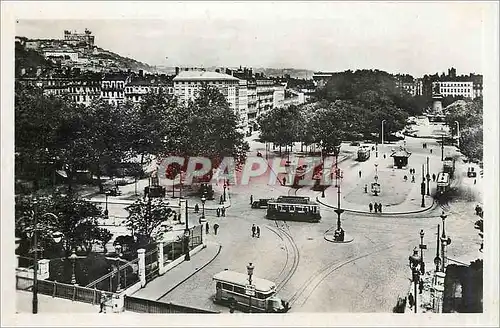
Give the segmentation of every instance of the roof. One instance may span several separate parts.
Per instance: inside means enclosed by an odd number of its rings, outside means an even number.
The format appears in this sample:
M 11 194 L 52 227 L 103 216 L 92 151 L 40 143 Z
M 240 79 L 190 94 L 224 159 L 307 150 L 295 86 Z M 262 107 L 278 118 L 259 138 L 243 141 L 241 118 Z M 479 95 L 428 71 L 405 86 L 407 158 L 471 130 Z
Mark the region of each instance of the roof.
M 248 275 L 238 272 L 227 270 L 222 271 L 212 277 L 215 280 L 225 281 L 229 283 L 235 283 L 243 286 L 248 285 Z M 274 282 L 264 279 L 253 277 L 252 279 L 252 283 L 255 287 L 256 291 L 264 292 L 275 291 L 276 285 Z
M 407 151 L 405 148 L 401 147 L 398 150 L 394 151 L 391 155 L 391 157 L 410 157 L 411 153 L 412 152 Z
M 222 81 L 220 80 L 229 81 L 239 81 L 239 79 L 233 76 L 219 73 L 215 72 L 203 71 L 181 71 L 173 80 L 174 82 L 179 81 L 208 81 L 213 80 Z

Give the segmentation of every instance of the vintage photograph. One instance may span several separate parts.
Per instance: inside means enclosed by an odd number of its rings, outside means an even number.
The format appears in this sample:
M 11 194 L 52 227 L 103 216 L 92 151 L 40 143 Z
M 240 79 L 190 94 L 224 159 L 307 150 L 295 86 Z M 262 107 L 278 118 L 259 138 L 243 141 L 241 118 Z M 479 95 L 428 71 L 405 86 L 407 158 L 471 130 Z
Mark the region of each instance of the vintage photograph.
M 492 177 L 483 161 L 486 155 L 483 100 L 486 93 L 499 91 L 485 86 L 485 12 L 496 7 L 484 2 L 408 3 L 312 3 L 310 11 L 331 8 L 329 15 L 288 17 L 261 4 L 246 3 L 247 15 L 183 17 L 182 10 L 168 18 L 97 19 L 92 17 L 45 19 L 16 17 L 12 39 L 14 59 L 13 102 L 13 213 L 15 233 L 15 308 L 17 314 L 92 314 L 98 316 L 125 314 L 173 314 L 214 315 L 265 314 L 283 316 L 298 314 L 375 313 L 412 316 L 448 313 L 484 313 L 483 296 L 489 287 L 484 281 L 486 265 L 499 265 L 483 259 L 489 244 L 484 242 L 483 213 L 492 220 L 497 216 L 484 200 Z

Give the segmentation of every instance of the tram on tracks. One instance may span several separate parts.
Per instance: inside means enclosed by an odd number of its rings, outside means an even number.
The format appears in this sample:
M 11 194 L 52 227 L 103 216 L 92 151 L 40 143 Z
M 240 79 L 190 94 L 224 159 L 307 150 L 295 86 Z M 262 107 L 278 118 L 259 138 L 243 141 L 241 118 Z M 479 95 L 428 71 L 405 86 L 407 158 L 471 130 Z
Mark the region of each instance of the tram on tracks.
M 453 177 L 455 170 L 455 159 L 452 157 L 445 157 L 443 163 L 443 171 L 444 173 L 448 173 L 450 178 L 454 178 Z
M 310 200 L 310 197 L 292 196 L 279 196 L 279 197 L 268 202 L 266 218 L 276 220 L 286 220 L 307 222 L 311 222 L 315 223 L 320 221 L 321 217 L 319 204 L 316 203 Z
M 437 196 L 441 196 L 445 194 L 449 190 L 450 186 L 450 174 L 445 172 L 440 172 L 437 177 Z
M 252 285 L 249 285 L 248 275 L 238 272 L 228 270 L 224 270 L 214 275 L 213 280 L 215 281 L 216 293 L 213 299 L 214 303 L 230 306 L 232 309 L 237 308 L 244 311 L 258 312 L 265 313 L 284 313 L 288 311 L 289 307 L 288 303 L 281 300 L 276 294 L 276 285 L 274 282 L 256 277 L 252 279 Z
M 369 146 L 360 146 L 357 151 L 357 161 L 365 161 L 369 159 L 370 157 L 371 151 Z

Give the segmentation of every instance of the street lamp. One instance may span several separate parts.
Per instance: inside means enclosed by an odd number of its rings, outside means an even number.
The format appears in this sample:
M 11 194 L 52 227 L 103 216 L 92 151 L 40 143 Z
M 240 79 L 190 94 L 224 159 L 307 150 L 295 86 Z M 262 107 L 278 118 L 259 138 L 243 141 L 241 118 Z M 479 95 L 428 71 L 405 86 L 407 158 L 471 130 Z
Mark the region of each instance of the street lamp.
M 383 146 L 384 142 L 384 124 L 386 121 L 387 120 L 382 120 L 381 125 L 381 143 Z
M 344 211 L 345 210 L 341 209 L 340 199 L 341 189 L 340 184 L 338 185 L 337 194 L 338 195 L 337 200 L 338 201 L 337 208 L 334 210 L 337 214 L 337 228 L 335 232 L 334 233 L 334 237 L 335 241 L 344 241 L 344 232 L 342 228 L 341 227 L 341 215 Z
M 247 270 L 249 283 L 249 287 L 252 288 L 252 277 L 254 269 L 254 267 L 250 261 L 249 265 L 247 265 Z M 253 290 L 252 289 L 249 293 L 249 313 L 253 312 L 252 311 L 252 294 Z
M 429 166 L 429 159 L 428 155 L 426 159 L 427 167 L 427 172 L 426 176 L 427 184 L 427 196 L 430 196 L 430 186 L 429 188 L 430 183 L 430 179 L 431 179 L 430 175 Z
M 105 208 L 104 215 L 106 216 L 106 220 L 108 217 L 108 197 L 110 193 L 111 192 L 107 191 L 105 193 Z
M 419 247 L 421 251 L 420 254 L 421 259 L 420 268 L 421 269 L 420 271 L 423 275 L 425 272 L 425 265 L 423 253 L 423 250 L 427 248 L 425 244 L 423 243 L 423 239 L 425 234 L 423 230 L 424 229 L 421 229 L 420 234 L 420 243 Z
M 75 263 L 77 258 L 77 256 L 75 252 L 75 249 L 73 249 L 71 256 L 69 256 L 70 261 L 71 259 L 72 265 L 72 269 L 71 284 L 75 285 L 76 283 L 75 267 Z
M 336 182 L 335 187 L 338 187 L 338 157 L 340 152 L 341 146 L 340 144 L 336 146 L 334 146 L 335 157 L 336 161 L 335 164 L 335 170 Z
M 441 260 L 439 253 L 440 239 L 440 226 L 438 223 L 437 230 L 436 251 L 436 255 L 434 259 L 435 269 L 436 272 L 439 272 Z
M 443 229 L 441 237 L 441 256 L 442 260 L 441 265 L 441 271 L 444 272 L 446 264 L 445 251 L 446 246 L 447 246 L 451 243 L 451 239 L 450 238 L 446 236 L 445 229 L 445 220 L 447 216 L 443 211 L 440 217 L 441 217 L 442 221 Z
M 204 193 L 201 198 L 202 206 L 202 219 L 205 219 L 205 201 L 206 203 L 205 193 Z
M 421 191 L 421 197 L 422 195 L 421 203 L 421 207 L 425 207 L 425 198 L 424 200 L 425 192 L 425 181 L 424 170 L 424 166 L 422 163 L 422 174 Z
M 185 214 L 185 228 L 184 233 L 185 249 L 186 251 L 184 260 L 186 261 L 190 261 L 189 247 L 190 229 L 189 231 L 188 220 L 188 202 L 186 198 L 185 203 L 186 201 Z M 202 197 L 202 201 L 203 203 L 203 199 Z
M 417 313 L 417 285 L 419 281 L 420 277 L 419 276 L 419 272 L 418 267 L 421 262 L 421 258 L 418 254 L 418 250 L 416 248 L 413 250 L 413 254 L 409 257 L 410 266 L 412 273 L 412 280 L 414 283 L 414 295 L 415 305 L 414 303 L 415 308 L 414 312 Z
M 224 202 L 226 202 L 226 182 L 224 182 L 224 187 L 223 185 L 224 190 L 223 197 Z

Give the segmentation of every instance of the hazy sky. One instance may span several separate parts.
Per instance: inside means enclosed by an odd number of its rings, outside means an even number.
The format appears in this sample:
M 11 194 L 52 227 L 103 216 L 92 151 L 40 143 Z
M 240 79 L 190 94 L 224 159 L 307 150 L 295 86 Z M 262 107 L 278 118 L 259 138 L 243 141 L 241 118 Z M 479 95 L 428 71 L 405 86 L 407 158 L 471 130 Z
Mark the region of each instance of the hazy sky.
M 418 77 L 424 74 L 445 71 L 453 65 L 459 74 L 472 72 L 483 73 L 482 60 L 482 48 L 489 36 L 484 33 L 483 16 L 491 4 L 477 3 L 428 2 L 418 3 L 344 3 L 338 2 L 316 3 L 227 3 L 223 4 L 195 3 L 197 7 L 172 3 L 145 3 L 139 13 L 117 3 L 104 9 L 96 8 L 98 2 L 86 2 L 92 9 L 59 12 L 55 19 L 47 19 L 47 14 L 18 17 L 15 34 L 32 38 L 62 38 L 64 29 L 83 31 L 86 26 L 92 31 L 98 46 L 152 65 L 183 66 L 208 66 L 289 67 L 316 70 L 341 71 L 346 69 L 375 68 L 394 73 L 408 73 Z

